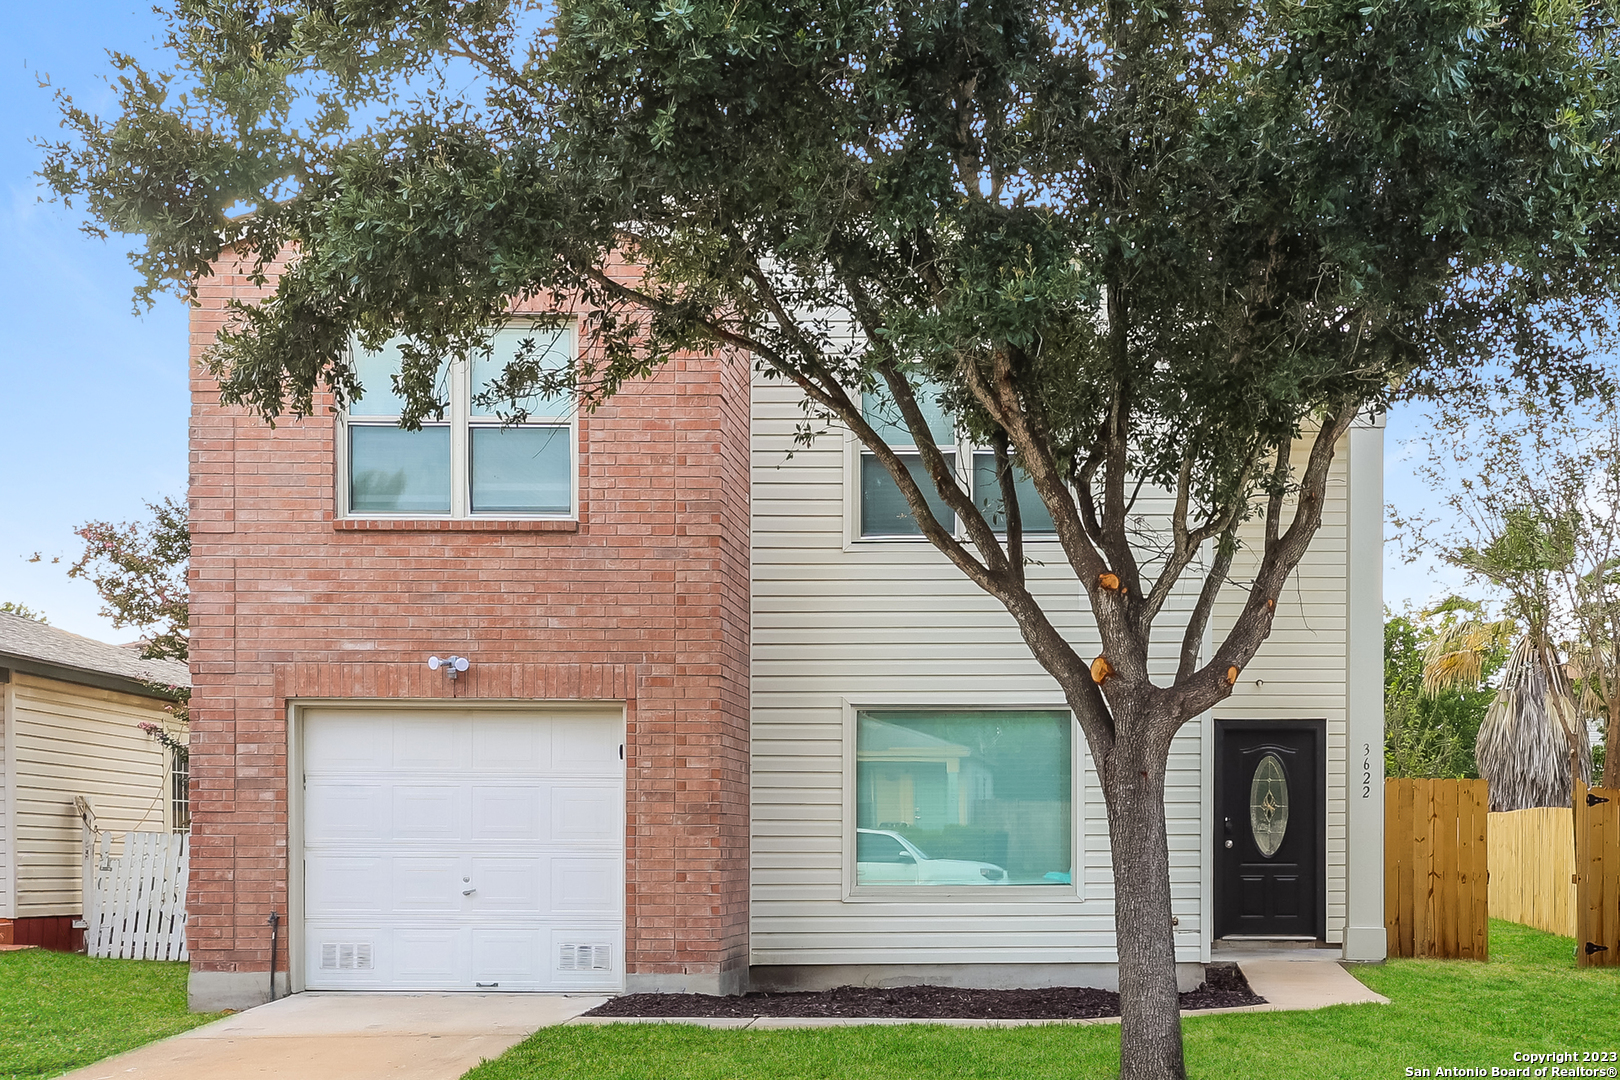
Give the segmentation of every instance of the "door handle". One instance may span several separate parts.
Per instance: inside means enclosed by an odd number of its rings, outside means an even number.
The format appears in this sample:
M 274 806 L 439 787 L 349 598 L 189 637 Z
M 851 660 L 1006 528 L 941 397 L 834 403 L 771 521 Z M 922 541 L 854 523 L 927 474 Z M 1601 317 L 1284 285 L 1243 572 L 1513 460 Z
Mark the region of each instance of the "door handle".
M 462 890 L 462 896 L 469 896 L 476 892 L 476 887 L 470 887 Z
M 1234 845 L 1232 839 L 1228 839 L 1224 841 L 1224 847 L 1227 849 L 1231 849 Z

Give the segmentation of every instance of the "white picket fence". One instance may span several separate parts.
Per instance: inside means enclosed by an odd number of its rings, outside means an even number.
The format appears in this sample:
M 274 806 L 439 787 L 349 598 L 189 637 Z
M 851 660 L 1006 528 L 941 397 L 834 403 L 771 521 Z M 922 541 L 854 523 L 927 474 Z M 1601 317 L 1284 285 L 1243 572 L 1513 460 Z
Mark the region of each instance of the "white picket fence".
M 79 803 L 84 820 L 84 860 L 83 895 L 86 951 L 90 956 L 129 959 L 188 960 L 185 937 L 185 898 L 189 867 L 189 833 L 135 832 L 125 833 L 122 854 L 112 854 L 112 835 L 96 828 L 95 819 L 86 802 Z

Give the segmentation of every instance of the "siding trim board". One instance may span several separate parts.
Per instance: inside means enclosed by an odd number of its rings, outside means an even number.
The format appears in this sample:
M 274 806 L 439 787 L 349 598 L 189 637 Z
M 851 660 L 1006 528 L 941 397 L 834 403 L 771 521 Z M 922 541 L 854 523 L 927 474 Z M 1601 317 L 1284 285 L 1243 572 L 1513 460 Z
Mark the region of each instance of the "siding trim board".
M 0 918 L 15 919 L 17 914 L 17 885 L 16 862 L 17 843 L 15 806 L 17 785 L 16 750 L 15 682 L 8 671 L 4 683 L 0 685 Z
M 93 672 L 78 668 L 0 654 L 0 659 L 11 672 L 81 686 L 159 700 L 165 702 L 174 700 L 167 694 L 144 681 L 106 673 Z

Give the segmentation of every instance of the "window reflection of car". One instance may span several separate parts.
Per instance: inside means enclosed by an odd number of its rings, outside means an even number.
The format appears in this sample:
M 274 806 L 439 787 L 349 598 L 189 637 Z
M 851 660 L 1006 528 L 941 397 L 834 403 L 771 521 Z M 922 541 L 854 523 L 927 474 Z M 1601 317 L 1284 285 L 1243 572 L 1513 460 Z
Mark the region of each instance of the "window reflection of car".
M 893 831 L 857 828 L 857 883 L 861 885 L 1003 885 L 1007 883 L 1007 874 L 1003 868 L 990 863 L 968 860 L 932 858 L 903 836 Z

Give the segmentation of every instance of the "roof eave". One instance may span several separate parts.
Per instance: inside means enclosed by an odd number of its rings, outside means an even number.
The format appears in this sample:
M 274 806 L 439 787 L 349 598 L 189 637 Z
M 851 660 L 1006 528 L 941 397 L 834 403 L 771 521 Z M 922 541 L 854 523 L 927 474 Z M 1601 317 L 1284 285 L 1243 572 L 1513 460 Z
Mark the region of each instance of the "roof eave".
M 9 672 L 14 672 L 100 689 L 126 693 L 166 701 L 174 700 L 173 694 L 161 688 L 161 679 L 148 683 L 134 677 L 84 669 L 0 652 L 0 671 L 7 673 L 0 681 L 9 681 Z

